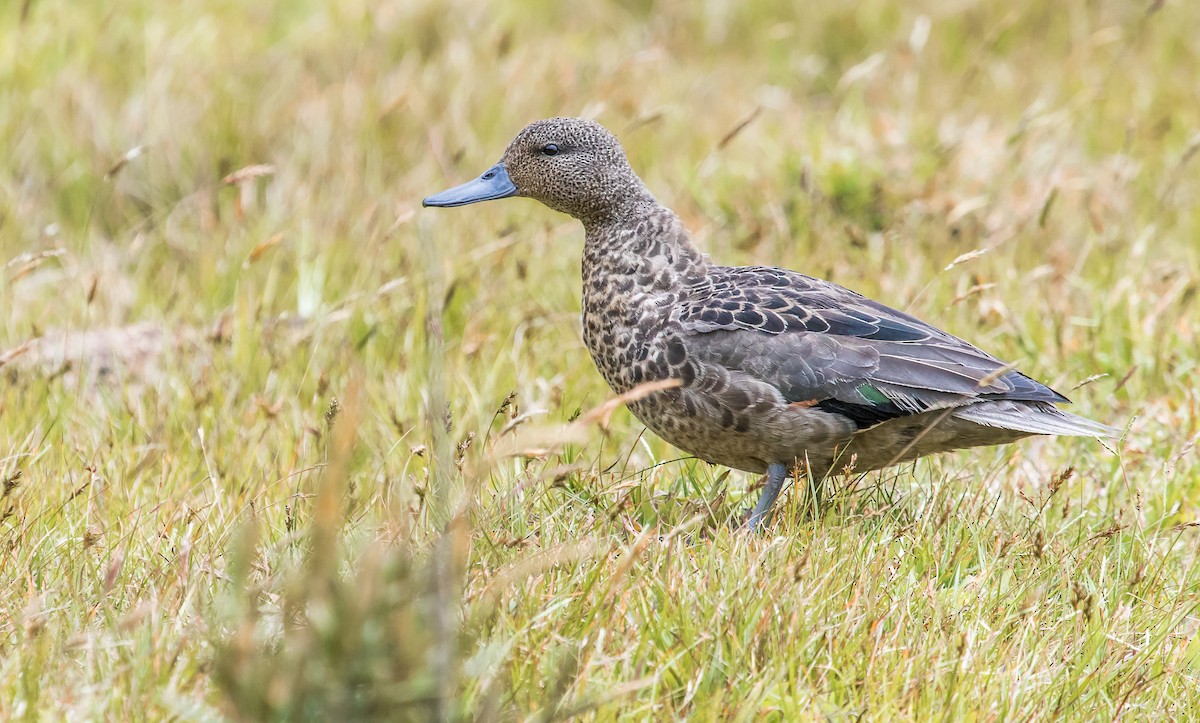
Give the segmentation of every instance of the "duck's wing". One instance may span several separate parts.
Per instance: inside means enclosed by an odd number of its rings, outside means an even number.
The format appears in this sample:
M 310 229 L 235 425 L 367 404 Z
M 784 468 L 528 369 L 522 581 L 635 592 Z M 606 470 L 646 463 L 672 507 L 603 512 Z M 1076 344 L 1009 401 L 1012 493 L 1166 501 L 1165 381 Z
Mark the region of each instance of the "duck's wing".
M 787 401 L 811 405 L 849 417 L 862 429 L 896 417 L 942 408 L 961 407 L 985 400 L 1055 403 L 1069 402 L 1065 397 L 970 344 L 910 316 L 837 285 L 784 269 L 765 267 L 713 268 L 705 280 L 690 287 L 673 314 L 689 357 L 727 369 L 740 371 L 775 386 Z

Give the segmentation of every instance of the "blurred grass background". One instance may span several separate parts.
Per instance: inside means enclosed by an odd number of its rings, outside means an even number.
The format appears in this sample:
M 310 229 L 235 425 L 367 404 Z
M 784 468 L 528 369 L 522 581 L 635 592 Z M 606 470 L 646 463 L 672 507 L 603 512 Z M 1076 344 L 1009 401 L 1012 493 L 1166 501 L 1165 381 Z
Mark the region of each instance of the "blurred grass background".
M 658 717 L 896 718 L 1187 717 L 1198 696 L 1196 511 L 1199 499 L 1196 295 L 1200 269 L 1200 40 L 1200 6 L 1187 2 L 764 2 L 289 2 L 95 3 L 25 0 L 0 7 L 0 551 L 0 718 L 163 719 Z M 857 480 L 815 521 L 788 495 L 773 537 L 748 538 L 730 527 L 752 478 L 684 459 L 619 410 L 608 427 L 534 458 L 498 454 L 512 439 L 556 441 L 554 429 L 608 398 L 578 331 L 580 230 L 576 222 L 519 199 L 447 213 L 420 209 L 420 198 L 485 170 L 525 122 L 552 115 L 591 115 L 617 132 L 650 189 L 682 216 L 703 249 L 725 263 L 773 263 L 831 279 L 939 324 L 1069 394 L 1082 414 L 1129 429 L 1111 452 L 1088 440 L 1042 440 L 952 455 Z

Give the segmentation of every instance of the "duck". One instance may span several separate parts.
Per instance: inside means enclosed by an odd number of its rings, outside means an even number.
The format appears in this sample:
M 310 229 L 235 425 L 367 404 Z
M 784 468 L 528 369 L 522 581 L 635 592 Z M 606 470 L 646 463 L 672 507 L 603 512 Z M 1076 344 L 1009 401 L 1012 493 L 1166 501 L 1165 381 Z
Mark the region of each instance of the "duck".
M 626 403 L 631 413 L 656 435 L 686 453 L 710 463 L 765 476 L 759 497 L 745 524 L 757 531 L 769 524 L 775 503 L 787 479 L 806 475 L 818 492 L 829 477 L 882 469 L 934 454 L 973 447 L 1007 444 L 1033 435 L 1115 437 L 1114 428 L 1058 409 L 1068 398 L 971 344 L 917 318 L 834 283 L 780 267 L 719 265 L 696 248 L 679 216 L 658 201 L 634 171 L 617 137 L 594 119 L 559 117 L 532 122 L 517 134 L 496 164 L 474 179 L 423 199 L 424 207 L 453 207 L 513 197 L 530 198 L 582 222 L 582 337 L 596 367 L 613 391 L 622 395 L 650 383 L 674 380 Z

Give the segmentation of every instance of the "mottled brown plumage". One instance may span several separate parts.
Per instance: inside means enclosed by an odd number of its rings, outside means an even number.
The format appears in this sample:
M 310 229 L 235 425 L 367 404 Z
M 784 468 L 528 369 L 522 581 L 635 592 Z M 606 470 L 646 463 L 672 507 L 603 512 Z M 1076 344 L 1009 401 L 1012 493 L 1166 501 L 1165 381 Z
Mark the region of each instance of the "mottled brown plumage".
M 583 337 L 598 369 L 615 392 L 625 392 L 643 382 L 674 378 L 682 384 L 629 404 L 633 413 L 661 438 L 704 460 L 752 472 L 768 472 L 768 484 L 751 522 L 763 524 L 788 469 L 807 468 L 817 480 L 831 473 L 877 469 L 933 453 L 974 446 L 1006 443 L 1034 434 L 1105 435 L 1113 430 L 1055 408 L 1067 399 L 967 343 L 910 316 L 831 283 L 775 267 L 720 267 L 694 248 L 678 216 L 657 202 L 631 168 L 617 139 L 599 124 L 585 119 L 555 118 L 532 123 L 517 135 L 499 163 L 477 180 L 426 199 L 426 206 L 452 206 L 510 196 L 530 197 L 581 220 L 586 230 L 583 258 Z

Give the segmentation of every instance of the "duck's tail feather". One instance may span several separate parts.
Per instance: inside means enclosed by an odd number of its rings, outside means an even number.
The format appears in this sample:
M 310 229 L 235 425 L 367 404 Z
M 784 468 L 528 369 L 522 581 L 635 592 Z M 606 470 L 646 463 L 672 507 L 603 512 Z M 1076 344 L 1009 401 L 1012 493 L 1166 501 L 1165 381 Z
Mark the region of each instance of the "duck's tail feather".
M 1060 410 L 1049 403 L 1009 401 L 986 401 L 965 406 L 956 410 L 954 416 L 980 425 L 1044 435 L 1087 436 L 1102 438 L 1114 438 L 1120 436 L 1121 430 L 1075 415 Z

